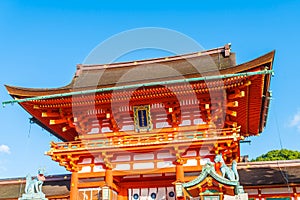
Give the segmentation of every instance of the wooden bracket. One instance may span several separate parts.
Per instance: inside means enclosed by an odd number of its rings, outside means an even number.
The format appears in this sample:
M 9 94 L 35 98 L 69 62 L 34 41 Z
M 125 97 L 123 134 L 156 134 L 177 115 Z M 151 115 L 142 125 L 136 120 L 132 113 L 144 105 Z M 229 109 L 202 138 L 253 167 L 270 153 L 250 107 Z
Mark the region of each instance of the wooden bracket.
M 228 99 L 231 100 L 238 98 L 245 97 L 245 91 L 235 90 L 237 91 L 233 94 L 228 95 Z

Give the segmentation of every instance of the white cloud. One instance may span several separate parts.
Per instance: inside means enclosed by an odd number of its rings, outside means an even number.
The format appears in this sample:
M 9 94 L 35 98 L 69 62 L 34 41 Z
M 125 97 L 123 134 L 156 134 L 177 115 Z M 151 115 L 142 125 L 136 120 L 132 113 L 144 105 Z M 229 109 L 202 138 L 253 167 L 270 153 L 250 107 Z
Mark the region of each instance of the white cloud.
M 293 117 L 293 119 L 291 121 L 289 125 L 292 127 L 297 127 L 298 131 L 300 131 L 300 111 L 298 111 Z
M 10 154 L 10 148 L 6 145 L 2 145 L 4 144 L 0 145 L 0 154 L 1 152 L 5 153 Z

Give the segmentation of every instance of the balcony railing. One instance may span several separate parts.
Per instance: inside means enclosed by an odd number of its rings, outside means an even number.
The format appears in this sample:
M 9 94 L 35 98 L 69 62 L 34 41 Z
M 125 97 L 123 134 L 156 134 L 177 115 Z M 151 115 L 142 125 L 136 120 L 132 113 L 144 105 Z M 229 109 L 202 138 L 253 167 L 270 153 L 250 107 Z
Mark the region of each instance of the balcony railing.
M 172 144 L 179 143 L 183 144 L 189 143 L 189 144 L 198 142 L 203 143 L 219 140 L 230 139 L 236 141 L 244 138 L 239 134 L 240 130 L 240 126 L 236 128 L 213 129 L 197 130 L 183 129 L 170 131 L 170 129 L 161 129 L 158 131 L 144 132 L 138 133 L 120 132 L 108 135 L 100 134 L 96 134 L 81 136 L 75 141 L 69 142 L 65 142 L 51 143 L 51 151 L 66 151 L 84 149 L 95 149 L 99 148 L 103 149 L 114 148 L 120 148 L 138 146 L 145 146 L 150 147 L 150 145 Z

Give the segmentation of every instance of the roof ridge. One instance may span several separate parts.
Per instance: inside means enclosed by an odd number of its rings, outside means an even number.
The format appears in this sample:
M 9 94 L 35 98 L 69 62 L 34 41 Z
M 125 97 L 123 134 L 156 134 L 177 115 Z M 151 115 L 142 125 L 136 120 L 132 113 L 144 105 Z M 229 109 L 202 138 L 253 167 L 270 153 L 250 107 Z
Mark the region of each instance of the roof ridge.
M 268 161 L 251 162 L 239 163 L 238 165 L 238 169 L 250 168 L 254 168 L 271 167 L 285 167 L 300 166 L 300 159 L 296 159 L 298 160 L 286 160 Z
M 193 58 L 196 57 L 208 55 L 220 53 L 224 53 L 225 55 L 223 56 L 227 57 L 230 55 L 230 51 L 231 43 L 228 43 L 224 45 L 224 46 L 206 50 L 201 51 L 171 56 L 155 58 L 144 59 L 138 60 L 129 61 L 112 63 L 94 64 L 77 64 L 76 75 L 76 77 L 80 75 L 82 71 L 87 70 L 95 70 L 111 68 L 125 67 L 128 66 L 146 64 L 150 64 L 162 62 L 168 62 L 183 59 Z
M 0 185 L 7 184 L 8 184 L 25 183 L 26 181 L 26 175 L 25 177 L 21 177 L 7 178 L 0 179 Z M 62 180 L 69 180 L 71 175 L 72 174 L 56 174 L 52 175 L 45 175 L 46 181 L 46 182 Z M 33 177 L 35 177 L 34 175 Z

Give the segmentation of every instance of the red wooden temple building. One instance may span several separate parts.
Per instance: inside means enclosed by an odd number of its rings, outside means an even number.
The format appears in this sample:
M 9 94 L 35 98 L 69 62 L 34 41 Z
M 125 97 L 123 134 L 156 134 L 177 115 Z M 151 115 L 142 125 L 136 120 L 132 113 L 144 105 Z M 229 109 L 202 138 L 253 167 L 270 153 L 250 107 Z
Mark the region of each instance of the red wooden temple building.
M 62 140 L 64 142 L 52 142 L 47 155 L 71 172 L 70 199 L 116 199 L 120 200 L 151 199 L 224 199 L 244 192 L 237 178 L 222 177 L 226 167 L 241 161 L 240 144 L 246 137 L 260 135 L 266 124 L 271 93 L 269 91 L 274 51 L 242 64 L 236 64 L 235 55 L 230 49 L 230 44 L 223 47 L 189 54 L 138 61 L 107 64 L 79 64 L 71 84 L 64 87 L 49 89 L 37 89 L 6 86 L 9 93 L 14 99 L 9 103 L 18 102 L 32 117 L 35 122 Z M 258 197 L 258 192 L 252 195 L 248 192 L 250 198 Z M 296 190 L 291 196 L 297 197 Z M 221 160 L 217 161 L 217 155 Z

